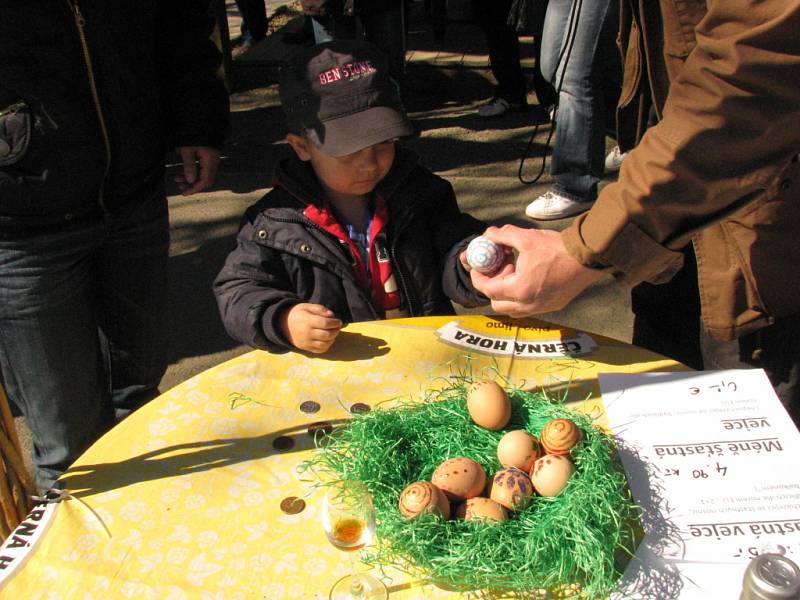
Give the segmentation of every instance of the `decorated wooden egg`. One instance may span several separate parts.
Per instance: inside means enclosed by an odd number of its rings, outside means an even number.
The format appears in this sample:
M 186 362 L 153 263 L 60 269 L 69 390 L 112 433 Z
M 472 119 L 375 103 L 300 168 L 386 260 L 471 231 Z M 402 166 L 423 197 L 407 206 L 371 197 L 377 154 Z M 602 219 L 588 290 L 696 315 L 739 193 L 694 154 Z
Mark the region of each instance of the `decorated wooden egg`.
M 490 494 L 490 498 L 499 504 L 511 510 L 516 510 L 524 508 L 529 504 L 534 494 L 533 486 L 527 474 L 519 469 L 511 467 L 500 470 L 495 474 L 491 484 Z
M 496 502 L 490 499 L 482 497 L 473 497 L 458 505 L 455 514 L 456 518 L 468 520 L 479 519 L 495 521 L 502 521 L 507 520 L 508 516 L 505 508 Z
M 485 274 L 490 275 L 498 270 L 502 265 L 505 259 L 505 254 L 502 248 L 485 236 L 479 236 L 471 240 L 466 249 L 466 258 L 469 265 L 474 269 Z
M 507 433 L 500 439 L 497 448 L 497 456 L 500 463 L 505 467 L 515 467 L 525 472 L 529 472 L 535 460 L 541 456 L 542 452 L 540 445 L 536 437 L 524 430 L 515 430 Z
M 545 455 L 535 462 L 530 474 L 530 479 L 536 492 L 543 496 L 556 496 L 562 491 L 575 471 L 575 466 L 566 456 L 560 455 Z
M 486 380 L 476 380 L 469 388 L 467 394 L 467 407 L 471 418 L 478 425 L 487 429 L 496 430 L 502 429 L 508 422 L 511 416 L 511 404 L 504 389 L 497 382 Z
M 486 475 L 481 465 L 471 459 L 464 457 L 457 457 L 447 460 L 437 467 L 432 476 L 431 483 L 443 491 L 450 501 L 459 502 L 480 495 L 486 486 Z
M 581 440 L 582 432 L 573 421 L 566 419 L 555 419 L 546 423 L 541 432 L 540 437 L 540 441 L 543 448 L 546 453 L 556 455 L 563 455 L 568 454 L 573 447 Z
M 410 519 L 424 513 L 435 514 L 441 515 L 447 520 L 450 516 L 450 504 L 444 492 L 430 482 L 419 481 L 411 484 L 404 489 L 399 498 L 399 506 L 401 514 L 406 518 Z

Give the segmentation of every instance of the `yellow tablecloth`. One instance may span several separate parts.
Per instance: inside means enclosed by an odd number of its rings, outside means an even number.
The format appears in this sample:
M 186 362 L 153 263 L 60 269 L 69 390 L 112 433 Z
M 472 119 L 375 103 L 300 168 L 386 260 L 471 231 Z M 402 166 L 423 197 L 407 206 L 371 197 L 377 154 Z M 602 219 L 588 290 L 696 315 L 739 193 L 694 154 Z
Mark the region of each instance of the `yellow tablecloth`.
M 62 479 L 75 498 L 59 503 L 52 522 L 24 564 L 0 590 L 2 599 L 121 598 L 172 600 L 200 598 L 324 599 L 333 581 L 349 572 L 349 559 L 328 543 L 321 528 L 319 495 L 295 468 L 314 451 L 309 424 L 347 420 L 354 404 L 374 405 L 395 397 L 419 397 L 441 377 L 465 372 L 525 387 L 546 386 L 557 396 L 577 403 L 603 426 L 604 415 L 597 382 L 597 373 L 681 370 L 685 367 L 652 353 L 617 341 L 560 328 L 538 321 L 476 316 L 434 317 L 353 324 L 344 330 L 327 356 L 309 357 L 296 353 L 274 355 L 255 350 L 215 367 L 179 385 L 140 409 L 93 445 Z M 450 598 L 459 596 L 387 568 L 384 574 L 393 599 Z M 282 500 L 294 496 L 305 499 L 305 509 L 294 515 L 281 509 Z M 302 412 L 314 403 L 321 407 L 317 413 Z

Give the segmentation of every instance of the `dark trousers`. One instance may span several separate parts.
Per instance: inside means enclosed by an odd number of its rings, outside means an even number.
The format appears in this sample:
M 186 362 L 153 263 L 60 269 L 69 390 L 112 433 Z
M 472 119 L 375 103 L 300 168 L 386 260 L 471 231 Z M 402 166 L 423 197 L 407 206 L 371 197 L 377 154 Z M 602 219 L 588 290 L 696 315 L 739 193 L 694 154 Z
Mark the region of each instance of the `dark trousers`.
M 632 289 L 632 307 L 635 314 L 633 343 L 672 358 L 695 369 L 711 370 L 761 368 L 766 372 L 779 398 L 796 424 L 800 425 L 800 314 L 779 319 L 775 324 L 733 341 L 723 342 L 711 338 L 701 324 L 696 261 L 690 245 L 684 252 L 686 258 L 684 267 L 670 282 L 660 285 L 642 284 Z
M 508 26 L 507 21 L 511 5 L 511 0 L 474 0 L 472 5 L 475 16 L 482 29 L 486 39 L 489 54 L 491 71 L 497 83 L 495 90 L 495 97 L 502 98 L 510 102 L 521 104 L 525 103 L 527 87 L 523 74 L 520 61 L 519 39 L 515 30 Z
M 359 12 L 356 16 L 340 13 L 322 16 L 314 16 L 315 26 L 315 39 L 316 43 L 337 39 L 356 39 L 359 35 L 382 51 L 387 57 L 390 73 L 399 85 L 403 82 L 405 71 L 405 35 L 403 7 L 402 3 L 398 2 L 389 6 Z
M 51 487 L 55 479 L 111 425 L 154 396 L 167 364 L 164 319 L 169 233 L 166 200 L 160 183 L 136 204 L 105 217 L 98 216 L 65 230 L 43 231 L 22 237 L 0 235 L 0 364 L 9 398 L 25 417 L 32 434 L 37 484 L 43 488 Z
M 244 40 L 251 42 L 256 42 L 265 38 L 267 33 L 268 22 L 264 0 L 236 0 L 236 4 L 242 18 L 241 31 L 241 35 Z

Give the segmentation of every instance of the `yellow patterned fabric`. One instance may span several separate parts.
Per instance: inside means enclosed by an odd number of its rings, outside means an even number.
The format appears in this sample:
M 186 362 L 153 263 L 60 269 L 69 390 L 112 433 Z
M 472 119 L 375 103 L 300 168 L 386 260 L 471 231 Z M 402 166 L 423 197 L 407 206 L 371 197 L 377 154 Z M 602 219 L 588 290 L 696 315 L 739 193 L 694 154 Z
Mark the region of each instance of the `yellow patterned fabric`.
M 349 558 L 328 543 L 321 526 L 321 495 L 296 468 L 314 449 L 308 426 L 321 422 L 337 424 L 349 419 L 353 405 L 374 406 L 398 398 L 419 397 L 440 378 L 468 368 L 474 377 L 499 375 L 514 386 L 549 386 L 605 425 L 597 380 L 597 372 L 636 372 L 684 369 L 676 363 L 621 342 L 556 327 L 537 321 L 477 316 L 433 317 L 348 325 L 327 356 L 309 357 L 295 353 L 275 355 L 255 350 L 217 366 L 168 391 L 128 418 L 92 446 L 61 479 L 74 498 L 60 502 L 49 526 L 24 563 L 0 588 L 0 598 L 181 600 L 186 599 L 325 599 L 334 581 L 350 572 Z M 389 587 L 392 599 L 455 598 L 460 595 L 414 580 L 393 569 L 373 570 Z M 291 497 L 302 498 L 306 506 L 286 500 Z

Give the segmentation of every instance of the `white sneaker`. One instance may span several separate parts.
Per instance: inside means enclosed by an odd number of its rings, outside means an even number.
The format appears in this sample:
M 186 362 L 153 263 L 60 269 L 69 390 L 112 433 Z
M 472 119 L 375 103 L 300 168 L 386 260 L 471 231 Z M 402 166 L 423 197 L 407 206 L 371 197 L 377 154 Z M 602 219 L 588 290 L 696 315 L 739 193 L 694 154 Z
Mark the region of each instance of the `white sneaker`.
M 519 109 L 523 107 L 523 105 L 510 102 L 503 98 L 496 98 L 478 109 L 477 114 L 481 117 L 487 118 L 500 116 L 513 109 Z
M 578 201 L 570 197 L 561 194 L 553 190 L 549 190 L 529 204 L 525 209 L 525 213 L 529 218 L 537 220 L 552 220 L 564 218 L 579 214 L 588 210 L 592 205 L 594 201 Z
M 605 171 L 609 173 L 616 172 L 620 170 L 624 159 L 628 153 L 622 153 L 618 145 L 617 144 L 605 158 Z

